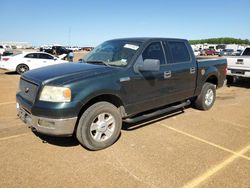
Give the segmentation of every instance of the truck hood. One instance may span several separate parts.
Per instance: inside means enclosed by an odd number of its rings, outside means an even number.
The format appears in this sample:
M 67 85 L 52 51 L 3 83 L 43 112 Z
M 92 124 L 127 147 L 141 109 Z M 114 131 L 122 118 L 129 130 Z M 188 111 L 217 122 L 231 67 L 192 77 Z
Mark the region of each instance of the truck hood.
M 49 84 L 63 85 L 71 82 L 75 80 L 88 78 L 91 77 L 95 77 L 99 75 L 110 73 L 116 69 L 118 68 L 108 67 L 104 65 L 98 65 L 82 63 L 61 63 L 63 64 L 59 64 L 45 67 L 32 70 L 27 72 L 22 75 L 23 78 L 27 80 L 33 81 L 39 84 L 39 85 L 44 84 L 51 83 Z

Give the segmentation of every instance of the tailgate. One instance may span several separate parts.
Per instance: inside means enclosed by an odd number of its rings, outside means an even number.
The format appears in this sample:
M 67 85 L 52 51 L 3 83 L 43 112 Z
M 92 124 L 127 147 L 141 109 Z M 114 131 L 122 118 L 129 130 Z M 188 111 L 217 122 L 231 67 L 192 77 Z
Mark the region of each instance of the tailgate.
M 250 70 L 250 57 L 238 56 L 240 57 L 228 57 L 227 59 L 228 65 L 228 69 L 237 69 L 246 70 Z

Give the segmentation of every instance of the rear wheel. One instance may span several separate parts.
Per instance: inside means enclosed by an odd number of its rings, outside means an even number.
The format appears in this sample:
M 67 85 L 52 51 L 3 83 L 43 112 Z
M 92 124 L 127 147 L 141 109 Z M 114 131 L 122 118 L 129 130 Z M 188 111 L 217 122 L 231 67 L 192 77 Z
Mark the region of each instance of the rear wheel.
M 200 94 L 195 101 L 195 107 L 201 110 L 209 110 L 213 105 L 215 101 L 216 95 L 216 86 L 214 84 L 210 83 L 205 83 L 203 86 L 202 90 Z
M 30 69 L 29 68 L 26 64 L 21 64 L 17 66 L 16 71 L 18 74 L 22 74 Z
M 103 149 L 111 145 L 116 141 L 120 134 L 122 123 L 122 119 L 120 114 L 117 108 L 113 104 L 106 102 L 98 102 L 87 109 L 82 115 L 79 121 L 78 126 L 76 132 L 76 136 L 79 142 L 85 147 L 91 150 L 98 150 Z

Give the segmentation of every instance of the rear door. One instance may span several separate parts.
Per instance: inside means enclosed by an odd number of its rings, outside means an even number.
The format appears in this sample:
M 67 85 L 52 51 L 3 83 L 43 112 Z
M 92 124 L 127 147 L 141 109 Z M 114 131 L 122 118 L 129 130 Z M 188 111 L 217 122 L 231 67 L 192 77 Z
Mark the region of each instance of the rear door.
M 166 92 L 166 100 L 169 103 L 175 102 L 187 99 L 193 96 L 196 86 L 197 65 L 196 60 L 192 54 L 191 56 L 191 49 L 185 40 L 164 40 L 164 49 L 169 61 L 165 68 L 165 84 L 167 88 Z
M 28 53 L 30 54 L 26 54 L 23 58 L 23 63 L 27 65 L 31 71 L 32 68 L 33 69 L 38 68 L 40 66 L 41 62 L 38 56 L 38 53 Z
M 43 53 L 39 53 L 38 55 L 40 62 L 41 62 L 40 67 L 49 66 L 47 65 L 52 65 L 56 64 L 56 61 L 53 56 L 52 56 L 48 54 Z

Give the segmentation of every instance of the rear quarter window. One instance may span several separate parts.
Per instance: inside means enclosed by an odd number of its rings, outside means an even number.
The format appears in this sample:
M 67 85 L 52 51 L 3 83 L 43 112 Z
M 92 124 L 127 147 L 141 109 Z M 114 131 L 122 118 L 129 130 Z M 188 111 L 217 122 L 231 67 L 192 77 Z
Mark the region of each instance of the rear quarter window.
M 191 58 L 188 50 L 187 47 L 184 42 L 181 42 L 171 41 L 169 42 L 168 43 L 169 49 L 173 59 L 173 63 L 189 62 Z
M 250 48 L 246 48 L 243 53 L 242 55 L 245 56 L 245 55 L 249 56 L 250 54 Z
M 38 57 L 37 53 L 32 53 L 25 55 L 24 58 L 38 58 Z

